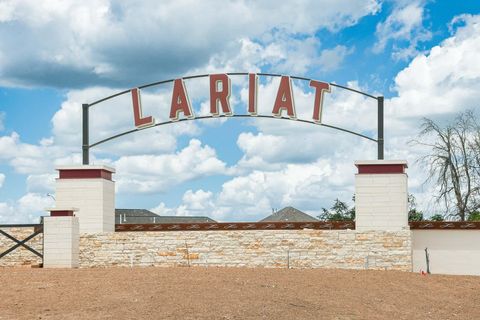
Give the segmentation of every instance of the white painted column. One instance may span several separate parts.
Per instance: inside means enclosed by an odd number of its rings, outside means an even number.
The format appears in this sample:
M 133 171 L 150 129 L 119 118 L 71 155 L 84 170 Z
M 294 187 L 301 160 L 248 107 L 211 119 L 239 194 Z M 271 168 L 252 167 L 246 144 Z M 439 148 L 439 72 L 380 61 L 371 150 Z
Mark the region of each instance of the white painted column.
M 59 177 L 56 181 L 56 207 L 75 207 L 79 209 L 76 215 L 79 219 L 80 227 L 80 233 L 91 233 L 114 232 L 115 226 L 115 184 L 112 180 L 112 174 L 116 172 L 114 169 L 106 166 L 102 166 L 85 165 L 83 166 L 64 166 L 55 168 L 59 171 Z
M 404 170 L 407 168 L 407 162 L 403 160 L 377 160 L 373 161 L 356 161 L 355 164 L 358 168 L 358 172 L 355 177 L 355 200 L 356 222 L 356 229 L 360 231 L 371 230 L 379 230 L 392 231 L 409 230 L 408 219 L 408 177 Z
M 74 212 L 78 209 L 74 208 L 52 208 L 46 210 L 51 212 L 50 216 L 43 218 L 44 231 L 43 262 L 43 268 L 76 268 L 79 264 L 79 218 L 74 216 Z

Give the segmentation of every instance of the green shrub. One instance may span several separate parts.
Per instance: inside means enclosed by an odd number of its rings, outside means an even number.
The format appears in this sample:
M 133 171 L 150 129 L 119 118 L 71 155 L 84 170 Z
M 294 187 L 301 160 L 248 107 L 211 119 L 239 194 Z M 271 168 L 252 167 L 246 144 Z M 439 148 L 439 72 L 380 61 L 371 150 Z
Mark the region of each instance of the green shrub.
M 408 219 L 410 222 L 415 221 L 423 221 L 423 213 L 420 211 L 415 210 L 417 209 L 411 209 L 408 214 Z
M 432 215 L 429 220 L 432 221 L 444 221 L 444 219 L 443 215 L 439 214 L 434 214 L 436 215 Z
M 468 221 L 480 221 L 480 212 L 478 211 L 473 211 L 475 212 L 471 212 L 468 217 Z

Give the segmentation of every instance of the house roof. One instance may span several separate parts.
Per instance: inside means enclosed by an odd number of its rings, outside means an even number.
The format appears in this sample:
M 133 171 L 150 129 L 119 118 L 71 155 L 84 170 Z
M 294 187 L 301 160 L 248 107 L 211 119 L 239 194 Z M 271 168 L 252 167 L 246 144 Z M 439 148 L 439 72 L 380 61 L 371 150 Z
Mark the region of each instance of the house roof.
M 282 209 L 274 213 L 259 221 L 260 222 L 279 222 L 283 221 L 294 222 L 317 222 L 317 219 L 293 207 L 289 206 Z
M 150 211 L 145 209 L 115 209 L 115 223 L 118 224 L 124 223 L 125 224 L 136 224 L 159 223 L 215 223 L 216 221 L 208 217 L 204 216 L 161 216 Z

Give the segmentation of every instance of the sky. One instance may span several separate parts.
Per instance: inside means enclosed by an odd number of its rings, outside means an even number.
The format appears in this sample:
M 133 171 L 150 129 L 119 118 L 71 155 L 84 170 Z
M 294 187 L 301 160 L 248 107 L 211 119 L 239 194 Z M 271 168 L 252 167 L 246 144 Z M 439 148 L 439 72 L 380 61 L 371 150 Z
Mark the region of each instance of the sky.
M 418 207 L 428 215 L 442 210 L 432 200 L 435 187 L 425 183 L 425 167 L 416 160 L 429 151 L 411 143 L 417 137 L 424 116 L 444 124 L 463 111 L 480 109 L 480 2 L 475 0 L 447 1 L 318 0 L 314 1 L 143 1 L 0 0 L 0 223 L 35 223 L 48 207 L 54 206 L 56 165 L 81 165 L 81 105 L 143 84 L 191 75 L 233 72 L 270 73 L 305 77 L 350 87 L 378 96 L 385 96 L 385 160 L 408 160 L 409 190 L 417 199 Z M 376 160 L 377 145 L 370 140 L 321 126 L 277 119 L 241 118 L 187 121 L 151 128 L 116 139 L 91 149 L 91 163 L 116 168 L 116 208 L 146 208 L 162 215 L 204 215 L 220 221 L 256 221 L 285 206 L 293 206 L 314 216 L 332 205 L 336 198 L 353 205 L 355 160 Z M 376 139 L 376 100 L 337 88 L 325 94 L 322 123 L 348 129 Z M 94 142 L 134 128 L 131 96 L 124 95 L 92 107 L 90 111 L 90 140 Z M 143 114 L 152 116 L 159 122 L 168 120 L 173 86 L 169 83 L 142 90 Z M 209 78 L 186 80 L 185 84 L 195 115 L 209 115 Z M 292 89 L 298 118 L 310 120 L 315 93 L 305 81 L 293 80 Z M 273 77 L 260 77 L 258 87 L 258 114 L 271 115 L 280 79 Z M 232 80 L 231 106 L 235 114 L 246 114 L 248 99 L 248 77 L 234 76 Z

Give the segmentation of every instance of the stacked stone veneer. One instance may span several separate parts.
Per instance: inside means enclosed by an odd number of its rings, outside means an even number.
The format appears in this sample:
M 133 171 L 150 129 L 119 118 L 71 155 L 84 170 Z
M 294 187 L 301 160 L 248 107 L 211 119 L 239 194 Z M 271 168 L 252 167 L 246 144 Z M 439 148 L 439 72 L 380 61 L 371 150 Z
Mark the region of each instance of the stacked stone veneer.
M 353 230 L 263 230 L 261 231 L 181 231 L 159 232 L 124 232 L 83 235 L 80 236 L 80 252 L 79 263 L 80 267 L 141 266 L 214 266 L 237 267 L 321 268 L 370 269 L 412 271 L 411 248 L 411 231 L 386 232 L 382 231 L 370 231 L 360 232 Z
M 22 246 L 21 246 L 0 259 L 0 266 L 2 267 L 37 266 L 42 263 L 42 259 Z M 34 227 L 21 228 L 2 228 L 2 230 L 20 240 L 21 241 L 34 233 Z M 38 234 L 32 239 L 26 242 L 26 245 L 30 246 L 40 253 L 43 251 L 43 234 Z M 16 244 L 16 243 L 1 234 L 0 235 L 0 253 L 7 250 Z

